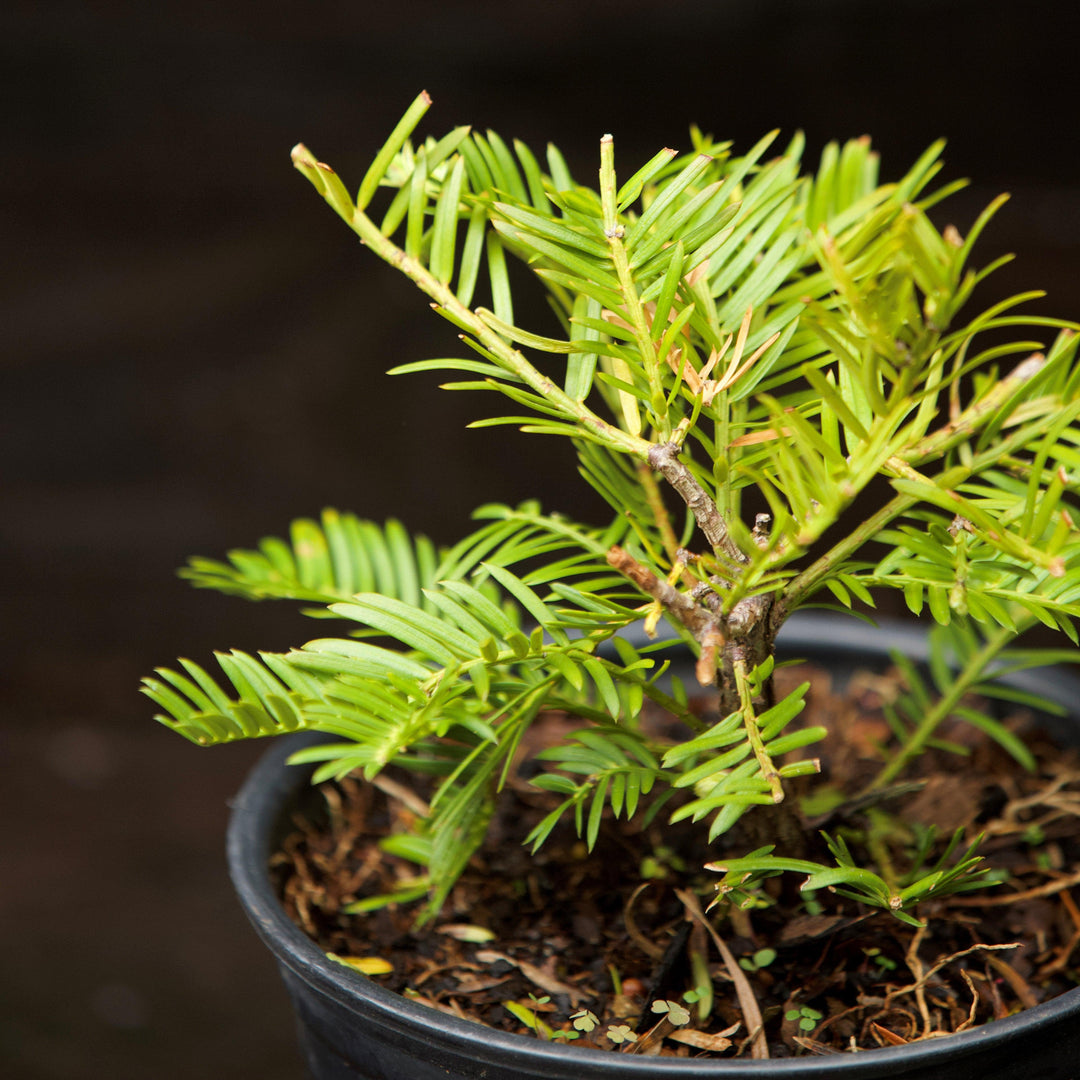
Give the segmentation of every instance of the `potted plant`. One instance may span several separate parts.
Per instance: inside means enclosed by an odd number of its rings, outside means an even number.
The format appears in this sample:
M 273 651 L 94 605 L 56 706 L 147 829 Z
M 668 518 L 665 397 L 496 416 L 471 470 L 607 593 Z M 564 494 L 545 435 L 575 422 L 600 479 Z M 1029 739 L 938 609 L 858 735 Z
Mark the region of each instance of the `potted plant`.
M 513 402 L 512 414 L 478 421 L 573 440 L 581 475 L 612 508 L 611 521 L 597 528 L 525 505 L 480 507 L 478 530 L 448 549 L 334 510 L 224 562 L 195 558 L 185 572 L 196 584 L 254 599 L 298 599 L 339 630 L 285 654 L 219 654 L 220 675 L 189 661 L 144 681 L 166 724 L 199 745 L 291 732 L 318 733 L 272 754 L 241 793 L 229 840 L 234 876 L 258 930 L 272 943 L 298 1006 L 312 1064 L 324 1076 L 758 1076 L 769 1069 L 800 1076 L 999 1076 L 1051 1045 L 1057 1054 L 1039 1075 L 1064 1077 L 1079 1053 L 1077 990 L 1013 1019 L 975 1028 L 976 1005 L 999 992 L 964 970 L 974 1003 L 960 1033 L 939 1041 L 924 997 L 938 968 L 918 957 L 928 920 L 948 920 L 957 895 L 998 883 L 970 830 L 906 829 L 891 806 L 925 755 L 968 752 L 958 724 L 1007 757 L 1009 778 L 1037 769 L 1032 748 L 975 696 L 1000 697 L 1058 712 L 1073 690 L 1034 695 L 1015 673 L 1077 657 L 1073 648 L 1017 649 L 1016 638 L 1040 624 L 1077 643 L 1080 536 L 1074 521 L 1080 384 L 1074 323 L 1016 312 L 1030 292 L 961 318 L 973 290 L 1004 258 L 976 271 L 970 264 L 974 244 L 1004 199 L 995 200 L 966 233 L 935 227 L 927 211 L 960 185 L 927 189 L 941 165 L 936 143 L 898 183 L 880 184 L 868 139 L 827 146 L 816 174 L 800 175 L 801 137 L 770 159 L 775 132 L 741 155 L 695 130 L 690 154 L 664 149 L 625 179 L 617 178 L 612 137 L 601 139 L 598 188 L 578 184 L 553 146 L 543 168 L 528 147 L 459 127 L 440 139 L 412 137 L 431 100 L 422 93 L 378 152 L 353 198 L 335 172 L 298 145 L 292 162 L 375 254 L 403 271 L 458 330 L 467 357 L 406 363 L 395 372 L 451 371 L 450 388 L 494 391 Z M 637 1016 L 608 1011 L 549 966 L 554 995 L 505 1003 L 523 1037 L 485 1029 L 395 996 L 322 952 L 286 919 L 264 868 L 288 805 L 310 773 L 317 784 L 358 776 L 409 809 L 373 851 L 420 868 L 397 887 L 350 901 L 346 911 L 393 913 L 432 933 L 508 799 L 533 812 L 521 839 L 535 853 L 568 831 L 584 864 L 604 831 L 627 822 L 641 847 L 627 880 L 644 883 L 665 856 L 648 836 L 689 827 L 703 856 L 674 893 L 683 915 L 652 943 L 654 957 L 674 950 L 690 966 L 640 997 Z M 854 788 L 837 793 L 807 749 L 830 737 L 829 724 L 806 710 L 808 683 L 780 684 L 776 640 L 795 611 L 823 604 L 863 611 L 890 590 L 933 624 L 924 671 L 901 649 L 871 772 Z M 835 1058 L 814 1034 L 835 1019 L 796 986 L 780 1010 L 757 1004 L 774 948 L 735 956 L 727 940 L 754 941 L 753 912 L 783 903 L 801 917 L 907 927 L 909 983 L 925 1022 L 909 1037 L 877 1023 L 874 1043 L 907 1045 Z M 508 255 L 520 260 L 546 288 L 562 329 L 543 333 L 516 323 Z M 813 829 L 851 807 L 870 808 L 867 827 Z M 454 919 L 455 934 L 496 954 L 485 927 Z M 717 979 L 737 1006 L 735 1024 L 719 1024 Z M 829 652 L 818 626 L 794 644 L 801 654 Z M 1048 345 L 1008 334 L 1015 328 L 1051 330 Z M 880 1004 L 905 981 L 882 968 Z M 603 1000 L 628 999 L 614 970 Z M 349 961 L 361 970 L 380 971 L 378 955 Z M 994 951 L 977 933 L 963 955 Z M 1067 894 L 1060 872 L 1040 895 Z M 664 1047 L 708 1059 L 655 1058 Z M 845 906 L 821 915 L 827 896 Z

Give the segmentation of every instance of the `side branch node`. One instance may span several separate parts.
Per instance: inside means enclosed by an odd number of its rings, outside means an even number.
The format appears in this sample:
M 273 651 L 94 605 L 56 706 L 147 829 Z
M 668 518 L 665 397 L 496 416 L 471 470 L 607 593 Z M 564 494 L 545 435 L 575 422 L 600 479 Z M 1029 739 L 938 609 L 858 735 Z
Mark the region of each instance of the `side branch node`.
M 658 602 L 687 628 L 702 646 L 702 652 L 697 665 L 696 673 L 701 685 L 711 685 L 716 679 L 718 653 L 726 642 L 721 618 L 700 605 L 689 595 L 682 592 L 641 564 L 627 552 L 616 545 L 610 548 L 606 556 L 608 564 L 629 579 L 642 591 Z
M 721 552 L 737 563 L 747 563 L 748 557 L 731 538 L 726 524 L 714 501 L 686 466 L 678 458 L 680 448 L 677 443 L 670 442 L 653 445 L 647 454 L 650 467 L 660 472 L 682 498 L 691 511 L 714 551 Z

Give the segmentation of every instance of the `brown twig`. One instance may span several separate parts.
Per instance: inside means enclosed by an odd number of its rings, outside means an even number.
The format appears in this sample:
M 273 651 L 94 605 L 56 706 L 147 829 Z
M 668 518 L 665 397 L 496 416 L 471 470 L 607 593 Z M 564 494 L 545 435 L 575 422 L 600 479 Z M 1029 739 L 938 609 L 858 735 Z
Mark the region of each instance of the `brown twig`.
M 1071 895 L 1068 891 L 1063 891 L 1061 898 L 1062 902 L 1077 932 L 1080 932 L 1080 910 L 1077 906 Z
M 711 686 L 716 680 L 719 653 L 726 643 L 722 617 L 699 604 L 691 595 L 681 592 L 670 582 L 659 577 L 619 546 L 612 546 L 606 556 L 608 563 L 625 576 L 687 627 L 702 647 L 695 671 L 701 686 Z
M 637 561 L 628 552 L 614 545 L 607 553 L 606 557 L 609 564 L 637 585 L 643 592 L 657 600 L 689 629 L 698 641 L 703 641 L 711 634 L 719 634 L 723 637 L 719 621 L 713 614 L 698 604 L 688 595 L 678 590 Z
M 712 925 L 705 917 L 696 896 L 687 890 L 676 890 L 676 894 L 683 904 L 688 918 L 703 927 L 716 945 L 734 985 L 746 1028 L 751 1036 L 751 1057 L 757 1059 L 769 1059 L 768 1045 L 765 1037 L 762 1015 L 752 987 L 727 946 Z
M 979 997 L 978 992 L 974 984 L 972 977 L 966 969 L 961 969 L 960 974 L 968 988 L 972 996 L 972 1002 L 970 1006 L 967 1019 L 955 1028 L 955 1034 L 974 1026 L 976 1019 Z
M 1075 950 L 1080 943 L 1080 928 L 1077 928 L 1061 949 L 1057 957 L 1040 968 L 1038 973 L 1041 978 L 1064 970 L 1068 965 Z M 1068 892 L 1062 895 L 1069 896 Z
M 430 806 L 418 795 L 410 789 L 387 776 L 380 774 L 372 779 L 371 783 L 389 797 L 396 799 L 409 809 L 422 818 L 428 818 L 431 814 Z
M 632 915 L 633 906 L 639 896 L 653 882 L 642 882 L 634 891 L 625 904 L 623 916 L 625 929 L 632 940 L 648 955 L 654 959 L 660 959 L 664 954 L 665 950 L 661 947 L 647 938 L 638 927 Z
M 1025 979 L 1014 968 L 1001 958 L 991 955 L 987 957 L 987 961 L 994 970 L 1005 979 L 1025 1009 L 1032 1008 L 1038 1004 L 1038 1000 Z
M 913 983 L 889 991 L 884 1000 L 882 1012 L 890 1009 L 896 999 L 910 993 L 914 993 L 924 1026 L 923 1037 L 929 1037 L 932 1033 L 933 1027 L 925 997 L 925 988 L 930 979 L 946 966 L 963 957 L 977 951 L 992 953 L 997 951 L 1019 948 L 1021 943 L 1009 943 L 993 945 L 979 943 L 940 959 L 927 970 L 918 956 L 918 949 L 927 930 L 925 925 L 913 935 L 904 960 L 916 979 Z
M 695 673 L 700 685 L 705 686 L 713 685 L 716 679 L 718 666 L 718 654 L 725 642 L 724 636 L 718 628 L 710 628 L 701 639 L 702 651 L 695 665 Z
M 909 969 L 915 977 L 916 982 L 905 990 L 914 992 L 918 1008 L 924 1024 L 924 1035 L 932 1028 L 928 1008 L 925 998 L 925 985 L 930 976 L 925 970 L 918 955 L 918 950 L 927 932 L 927 924 L 923 923 L 913 936 L 906 953 L 905 960 Z M 890 1008 L 895 997 L 891 993 L 886 996 L 883 1012 Z M 897 996 L 905 991 L 897 991 Z
M 682 498 L 692 512 L 714 551 L 722 553 L 737 563 L 747 563 L 747 556 L 731 538 L 726 524 L 714 501 L 684 464 L 678 460 L 680 446 L 676 443 L 670 442 L 652 446 L 648 453 L 648 461 L 650 466 L 661 473 Z
M 659 1056 L 664 1038 L 676 1030 L 675 1026 L 665 1015 L 651 1028 L 635 1041 L 622 1046 L 621 1051 L 626 1054 L 650 1056 Z
M 1064 971 L 1076 948 L 1080 943 L 1080 909 L 1067 889 L 1062 894 L 1062 903 L 1075 929 L 1063 947 L 1057 958 L 1044 966 L 1038 974 L 1042 975 L 1048 975 L 1058 971 Z

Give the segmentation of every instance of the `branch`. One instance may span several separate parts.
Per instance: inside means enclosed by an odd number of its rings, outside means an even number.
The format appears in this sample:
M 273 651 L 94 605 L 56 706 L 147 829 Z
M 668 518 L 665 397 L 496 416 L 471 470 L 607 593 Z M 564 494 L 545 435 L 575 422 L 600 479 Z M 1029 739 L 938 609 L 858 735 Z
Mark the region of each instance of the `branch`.
M 736 563 L 748 563 L 748 558 L 731 537 L 723 518 L 713 500 L 684 464 L 678 460 L 679 444 L 672 442 L 652 446 L 648 453 L 648 463 L 661 473 L 683 499 L 692 512 L 714 551 L 722 553 Z
M 318 161 L 301 143 L 292 152 L 294 165 L 324 196 L 360 238 L 375 254 L 410 278 L 418 288 L 433 300 L 438 313 L 469 333 L 493 354 L 500 365 L 517 376 L 568 419 L 575 422 L 586 433 L 613 448 L 638 457 L 643 457 L 649 445 L 645 440 L 605 422 L 583 403 L 573 398 L 533 366 L 520 351 L 510 345 L 469 307 L 463 304 L 449 286 L 437 278 L 421 261 L 412 258 L 381 231 L 360 206 L 353 204 L 340 180 L 330 167 Z
M 898 494 L 888 503 L 794 578 L 784 589 L 781 599 L 773 606 L 770 617 L 773 630 L 777 630 L 790 613 L 828 576 L 876 533 L 921 501 L 913 495 Z M 1027 445 L 1032 436 L 1027 426 L 1020 426 L 1010 435 L 978 454 L 966 465 L 953 465 L 930 479 L 942 490 L 953 490 L 968 478 L 994 466 Z M 1005 385 L 1018 372 L 1027 379 L 1033 373 L 1034 364 L 1025 368 L 1034 358 L 1030 358 L 998 385 Z
M 1022 629 L 1034 622 L 1034 616 L 1027 616 L 1018 629 L 999 627 L 987 639 L 983 647 L 971 656 L 948 689 L 924 715 L 898 752 L 880 771 L 864 791 L 879 790 L 893 781 L 908 763 L 920 753 L 937 728 L 952 712 L 961 699 L 979 679 L 1001 650 L 1019 635 Z
M 753 706 L 752 695 L 749 684 L 749 674 L 745 660 L 737 657 L 733 665 L 735 677 L 738 688 L 745 729 L 763 778 L 769 786 L 774 803 L 782 803 L 784 796 L 780 776 L 763 742 Z
M 616 272 L 625 305 L 623 312 L 634 334 L 652 396 L 653 408 L 660 404 L 661 419 L 666 413 L 666 402 L 659 376 L 657 350 L 650 331 L 650 322 L 645 315 L 631 271 L 629 258 L 623 239 L 625 230 L 618 222 L 613 154 L 614 148 L 612 135 L 604 135 L 601 141 L 600 191 L 603 211 L 604 230 L 611 254 L 612 264 Z
M 798 608 L 806 597 L 828 577 L 848 558 L 893 520 L 917 504 L 918 500 L 911 496 L 898 494 L 872 516 L 861 523 L 843 539 L 822 555 L 809 567 L 796 576 L 784 589 L 780 598 L 771 611 L 771 627 L 775 633 L 790 613 Z
M 971 405 L 955 418 L 933 433 L 926 436 L 913 446 L 899 454 L 908 463 L 924 463 L 929 459 L 939 457 L 966 439 L 987 419 L 1008 400 L 1017 388 L 1037 375 L 1046 366 L 1046 357 L 1041 353 L 1035 353 L 1016 366 L 1005 378 L 1001 380 L 979 401 Z
M 608 550 L 606 557 L 609 565 L 627 577 L 644 592 L 654 598 L 675 615 L 700 642 L 708 632 L 719 629 L 719 621 L 715 616 L 697 603 L 688 595 L 681 592 L 649 570 L 619 546 L 615 545 Z
M 696 674 L 700 685 L 710 685 L 716 680 L 717 650 L 722 648 L 726 640 L 720 618 L 700 605 L 691 597 L 657 576 L 616 544 L 607 551 L 607 563 L 634 583 L 641 590 L 656 600 L 686 627 L 702 646 L 702 653 L 696 667 Z

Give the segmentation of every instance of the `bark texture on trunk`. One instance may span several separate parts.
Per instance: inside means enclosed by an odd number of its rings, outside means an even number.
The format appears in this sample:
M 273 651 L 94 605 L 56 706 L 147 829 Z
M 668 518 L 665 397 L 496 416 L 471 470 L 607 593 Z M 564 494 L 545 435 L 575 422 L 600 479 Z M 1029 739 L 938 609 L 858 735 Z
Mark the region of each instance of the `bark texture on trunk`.
M 720 665 L 721 711 L 724 716 L 737 710 L 741 704 L 733 666 L 740 660 L 750 672 L 765 661 L 773 652 L 773 641 L 769 626 L 769 611 L 772 601 L 766 594 L 748 598 L 735 605 L 725 621 L 726 640 L 722 650 Z M 772 680 L 770 676 L 765 685 L 765 703 L 767 707 L 772 704 Z

